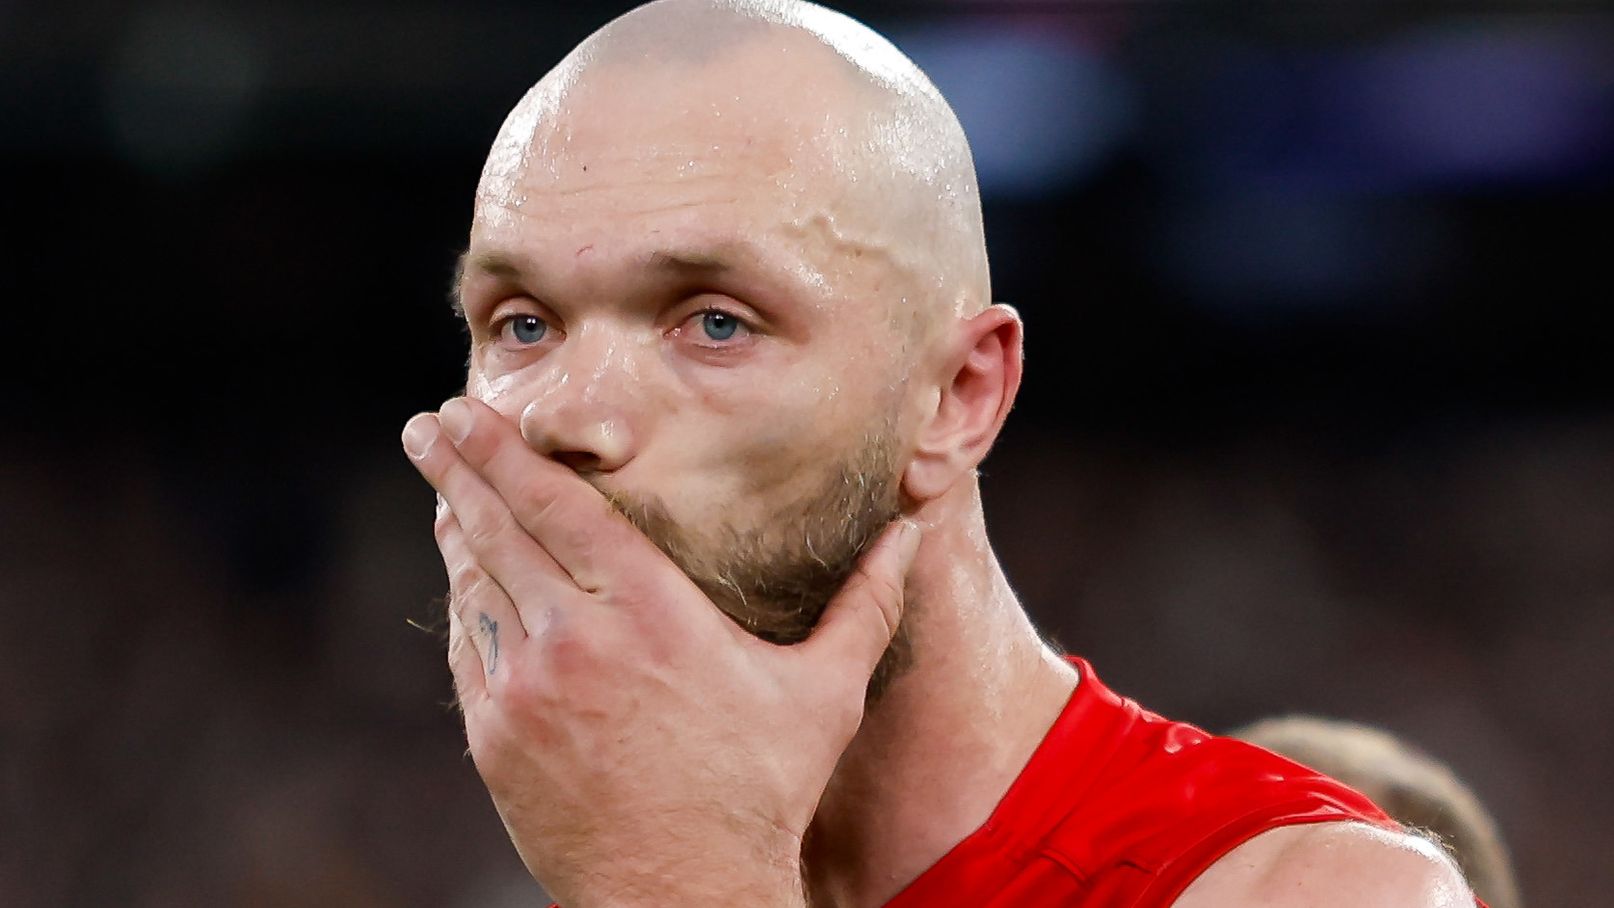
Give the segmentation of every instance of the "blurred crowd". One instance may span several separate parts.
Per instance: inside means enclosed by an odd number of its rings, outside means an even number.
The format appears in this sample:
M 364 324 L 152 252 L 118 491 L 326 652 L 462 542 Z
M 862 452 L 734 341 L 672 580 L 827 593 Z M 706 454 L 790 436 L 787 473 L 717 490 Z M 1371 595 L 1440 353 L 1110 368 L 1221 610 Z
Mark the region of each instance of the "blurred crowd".
M 45 446 L 6 455 L 0 480 L 8 517 L 0 534 L 1 597 L 9 620 L 1 653 L 6 847 L 0 850 L 0 901 L 8 905 L 540 905 L 462 751 L 439 640 L 407 622 L 431 626 L 443 581 L 428 529 L 432 497 L 384 438 L 330 485 L 339 492 L 301 506 L 329 511 L 328 551 L 319 567 L 277 584 L 251 575 L 137 448 L 111 462 Z M 1266 715 L 1304 710 L 1384 726 L 1449 763 L 1497 814 L 1531 905 L 1577 905 L 1606 887 L 1614 793 L 1599 781 L 1614 758 L 1614 664 L 1606 655 L 1614 630 L 1614 420 L 1560 420 L 1548 425 L 1496 426 L 1455 438 L 1409 439 L 1395 454 L 1349 460 L 1264 434 L 1185 451 L 1018 431 L 986 464 L 985 493 L 998 548 L 1024 601 L 1055 641 L 1094 660 L 1111 685 L 1159 710 L 1218 730 Z

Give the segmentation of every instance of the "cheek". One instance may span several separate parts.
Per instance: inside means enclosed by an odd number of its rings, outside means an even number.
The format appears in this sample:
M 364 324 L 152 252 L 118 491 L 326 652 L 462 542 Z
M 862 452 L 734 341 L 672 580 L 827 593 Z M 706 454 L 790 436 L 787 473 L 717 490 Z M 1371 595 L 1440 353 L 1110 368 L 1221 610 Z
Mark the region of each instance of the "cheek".
M 715 521 L 737 527 L 752 526 L 788 501 L 822 485 L 823 477 L 841 458 L 840 434 L 825 430 L 822 407 L 814 402 L 770 396 L 765 406 L 759 406 L 748 413 L 720 417 L 701 427 L 691 427 L 682 442 L 674 444 L 676 463 L 669 462 L 662 473 L 664 501 L 680 520 L 705 525 Z
M 676 520 L 693 527 L 723 524 L 738 528 L 759 526 L 802 497 L 821 491 L 828 476 L 865 445 L 871 433 L 882 432 L 887 411 L 882 403 L 892 377 L 878 351 L 864 350 L 857 355 L 836 357 L 833 362 L 808 363 L 802 358 L 768 364 L 771 368 L 702 374 L 700 381 L 683 381 L 684 405 L 664 414 L 639 466 L 642 472 L 628 481 L 658 495 Z

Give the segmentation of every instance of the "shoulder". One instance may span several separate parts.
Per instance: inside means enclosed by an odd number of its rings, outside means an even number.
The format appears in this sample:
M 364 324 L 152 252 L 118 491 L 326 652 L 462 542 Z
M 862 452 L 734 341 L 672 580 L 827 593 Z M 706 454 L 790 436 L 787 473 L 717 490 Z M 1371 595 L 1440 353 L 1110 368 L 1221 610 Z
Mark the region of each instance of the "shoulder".
M 1259 835 L 1233 849 L 1204 872 L 1175 902 L 1175 908 L 1222 908 L 1227 905 L 1254 908 L 1343 908 L 1368 904 L 1385 908 L 1474 908 L 1474 898 L 1456 866 L 1436 845 L 1416 836 L 1359 823 L 1324 823 L 1279 828 Z

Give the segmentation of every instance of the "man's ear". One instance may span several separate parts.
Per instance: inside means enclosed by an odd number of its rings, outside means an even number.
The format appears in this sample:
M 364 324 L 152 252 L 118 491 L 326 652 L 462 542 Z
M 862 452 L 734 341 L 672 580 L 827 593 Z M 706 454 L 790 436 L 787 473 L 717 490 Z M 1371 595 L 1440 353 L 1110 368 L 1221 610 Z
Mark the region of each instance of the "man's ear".
M 1023 326 L 1015 309 L 999 303 L 960 323 L 942 366 L 933 409 L 925 413 L 915 440 L 915 451 L 902 476 L 903 491 L 915 501 L 927 501 L 943 495 L 964 473 L 971 472 L 985 457 L 996 438 L 1013 403 L 1021 379 Z

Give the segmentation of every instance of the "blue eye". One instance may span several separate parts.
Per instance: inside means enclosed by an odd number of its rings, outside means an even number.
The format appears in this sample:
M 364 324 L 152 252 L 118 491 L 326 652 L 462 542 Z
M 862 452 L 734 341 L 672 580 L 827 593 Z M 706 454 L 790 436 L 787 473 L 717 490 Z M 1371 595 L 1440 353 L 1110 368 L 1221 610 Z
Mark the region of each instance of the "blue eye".
M 505 322 L 504 333 L 517 343 L 524 345 L 531 345 L 539 342 L 546 336 L 548 326 L 542 319 L 534 315 L 517 315 Z
M 735 333 L 739 325 L 738 319 L 726 313 L 714 310 L 702 313 L 702 328 L 706 336 L 711 340 L 722 341 L 730 339 Z

